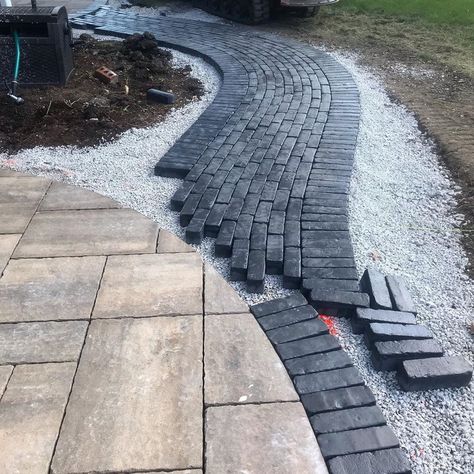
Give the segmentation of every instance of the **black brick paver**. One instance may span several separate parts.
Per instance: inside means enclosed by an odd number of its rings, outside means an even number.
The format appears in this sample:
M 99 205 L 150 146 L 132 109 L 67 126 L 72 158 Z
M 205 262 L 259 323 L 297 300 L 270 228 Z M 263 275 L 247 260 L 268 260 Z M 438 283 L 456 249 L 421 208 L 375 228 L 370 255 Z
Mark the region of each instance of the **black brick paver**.
M 185 19 L 145 16 L 105 6 L 73 18 L 73 25 L 79 28 L 93 28 L 98 33 L 126 36 L 137 31 L 151 31 L 160 43 L 201 57 L 215 66 L 222 76 L 222 85 L 214 101 L 156 165 L 155 171 L 158 175 L 183 178 L 183 185 L 172 198 L 171 208 L 180 212 L 180 225 L 191 228 L 186 232 L 188 241 L 198 243 L 204 236 L 217 237 L 216 255 L 230 257 L 243 252 L 232 252 L 235 240 L 250 239 L 247 271 L 239 274 L 250 282 L 252 291 L 263 291 L 262 274 L 284 273 L 285 286 L 299 288 L 303 277 L 336 278 L 319 269 L 334 268 L 334 274 L 354 276 L 354 265 L 348 229 L 347 207 L 349 187 L 360 114 L 358 91 L 350 74 L 338 63 L 326 54 L 308 45 L 242 27 L 213 24 Z M 314 256 L 301 254 L 301 249 L 320 251 Z M 334 248 L 347 248 L 336 256 Z M 236 229 L 229 222 L 239 223 Z

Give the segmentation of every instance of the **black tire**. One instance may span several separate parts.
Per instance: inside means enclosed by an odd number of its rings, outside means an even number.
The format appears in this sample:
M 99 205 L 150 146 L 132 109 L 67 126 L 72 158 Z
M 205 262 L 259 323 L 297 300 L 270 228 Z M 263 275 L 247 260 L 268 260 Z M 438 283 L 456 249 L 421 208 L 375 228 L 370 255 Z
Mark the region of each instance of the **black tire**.
M 253 24 L 261 23 L 269 19 L 270 15 L 270 4 L 271 0 L 196 0 L 196 6 L 212 14 L 242 23 Z
M 312 7 L 304 7 L 300 9 L 299 14 L 300 17 L 305 18 L 314 17 L 319 11 L 320 7 L 319 6 L 316 6 Z

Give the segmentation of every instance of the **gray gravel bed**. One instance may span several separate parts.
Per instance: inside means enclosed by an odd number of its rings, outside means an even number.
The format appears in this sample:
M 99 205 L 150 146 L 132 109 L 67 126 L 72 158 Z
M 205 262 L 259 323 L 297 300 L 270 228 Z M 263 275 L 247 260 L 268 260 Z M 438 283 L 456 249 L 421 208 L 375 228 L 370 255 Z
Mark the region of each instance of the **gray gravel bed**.
M 460 242 L 459 225 L 464 218 L 455 211 L 456 199 L 459 192 L 434 150 L 433 143 L 419 131 L 415 117 L 404 107 L 391 102 L 382 84 L 369 70 L 357 65 L 357 57 L 339 54 L 332 55 L 352 72 L 360 90 L 362 113 L 351 192 L 350 209 L 350 227 L 359 274 L 369 265 L 375 265 L 384 272 L 399 274 L 405 278 L 419 310 L 418 321 L 431 329 L 448 354 L 460 354 L 473 363 L 473 338 L 468 331 L 468 325 L 473 316 L 474 286 L 464 271 L 467 259 Z M 399 437 L 401 443 L 412 461 L 414 473 L 474 473 L 474 395 L 471 388 L 409 393 L 401 392 L 393 373 L 379 373 L 373 370 L 362 337 L 352 334 L 348 322 L 341 319 L 336 322 L 343 344 L 352 357 L 367 383 L 373 391 L 388 421 Z

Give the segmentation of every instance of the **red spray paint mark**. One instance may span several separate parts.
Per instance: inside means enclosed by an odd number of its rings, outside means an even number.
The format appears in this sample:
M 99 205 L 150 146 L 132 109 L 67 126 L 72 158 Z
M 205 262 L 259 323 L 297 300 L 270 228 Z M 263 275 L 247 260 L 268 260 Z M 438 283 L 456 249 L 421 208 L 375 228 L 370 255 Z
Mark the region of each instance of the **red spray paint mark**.
M 325 323 L 328 328 L 329 332 L 331 335 L 336 336 L 338 335 L 338 332 L 336 328 L 332 317 L 326 315 L 320 314 L 320 319 Z

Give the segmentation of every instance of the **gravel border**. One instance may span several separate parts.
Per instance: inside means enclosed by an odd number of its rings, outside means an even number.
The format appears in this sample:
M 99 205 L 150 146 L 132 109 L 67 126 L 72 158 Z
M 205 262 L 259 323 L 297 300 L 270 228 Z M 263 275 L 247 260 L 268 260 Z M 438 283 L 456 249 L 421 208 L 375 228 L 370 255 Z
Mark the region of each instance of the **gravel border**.
M 375 265 L 384 272 L 401 275 L 405 278 L 419 310 L 417 321 L 428 326 L 449 355 L 462 355 L 473 364 L 473 338 L 467 330 L 473 316 L 474 286 L 464 271 L 468 259 L 461 245 L 459 229 L 463 216 L 456 214 L 456 197 L 459 191 L 441 162 L 433 143 L 419 130 L 415 117 L 403 106 L 395 104 L 388 96 L 381 81 L 367 69 L 357 65 L 357 56 L 332 53 L 333 57 L 339 61 L 352 73 L 360 91 L 362 114 L 351 189 L 349 221 L 358 271 L 361 275 L 367 265 Z M 340 319 L 336 323 L 344 349 L 350 354 L 376 398 L 386 417 L 411 459 L 414 473 L 474 473 L 474 394 L 470 387 L 414 393 L 402 392 L 393 373 L 374 372 L 362 336 L 352 334 L 348 320 Z

